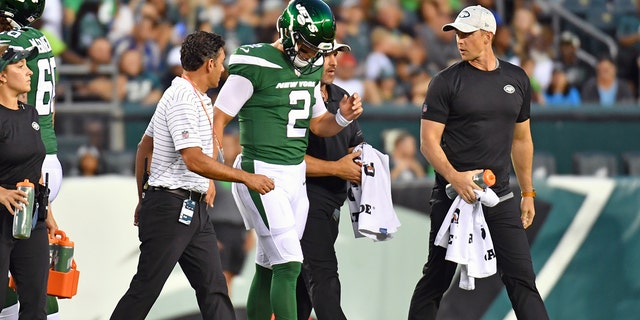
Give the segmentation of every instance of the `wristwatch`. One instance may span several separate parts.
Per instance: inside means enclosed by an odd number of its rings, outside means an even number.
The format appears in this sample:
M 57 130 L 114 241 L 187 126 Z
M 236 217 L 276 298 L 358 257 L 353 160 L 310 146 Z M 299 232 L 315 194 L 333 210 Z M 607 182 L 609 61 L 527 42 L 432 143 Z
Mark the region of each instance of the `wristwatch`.
M 521 192 L 521 197 L 528 197 L 535 198 L 536 196 L 536 192 L 535 188 L 533 189 L 532 190 L 532 191 L 525 192 Z

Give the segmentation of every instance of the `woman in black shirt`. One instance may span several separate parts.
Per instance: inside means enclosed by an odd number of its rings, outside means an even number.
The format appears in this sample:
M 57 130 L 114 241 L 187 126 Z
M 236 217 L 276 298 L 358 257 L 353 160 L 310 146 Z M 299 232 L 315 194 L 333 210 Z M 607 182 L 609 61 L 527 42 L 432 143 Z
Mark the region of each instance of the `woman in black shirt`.
M 48 204 L 46 188 L 40 185 L 42 164 L 45 157 L 45 149 L 39 132 L 38 114 L 35 108 L 19 101 L 19 96 L 30 91 L 30 78 L 32 71 L 26 66 L 26 60 L 37 55 L 37 49 L 17 50 L 3 43 L 0 48 L 0 205 L 0 274 L 6 274 L 10 271 L 15 280 L 20 303 L 20 319 L 46 319 L 46 296 L 49 262 L 48 232 L 52 234 L 58 227 L 52 215 L 46 216 L 46 208 Z M 21 240 L 13 238 L 12 231 L 14 208 L 22 203 L 26 203 L 26 192 L 16 190 L 16 183 L 28 179 L 36 185 L 34 211 L 38 212 L 29 238 Z M 7 277 L 0 276 L 0 289 L 8 286 Z M 2 289 L 0 293 L 0 303 L 4 303 L 6 290 Z

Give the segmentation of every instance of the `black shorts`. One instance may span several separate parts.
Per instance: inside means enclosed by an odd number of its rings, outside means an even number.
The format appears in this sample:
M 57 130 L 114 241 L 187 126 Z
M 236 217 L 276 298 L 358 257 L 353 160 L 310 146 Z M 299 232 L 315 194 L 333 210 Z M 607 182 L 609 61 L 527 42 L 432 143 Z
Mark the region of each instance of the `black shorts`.
M 220 249 L 220 254 L 223 271 L 228 271 L 235 275 L 239 275 L 243 267 L 247 254 L 244 248 L 248 230 L 242 225 L 237 225 L 226 223 L 221 223 L 213 222 L 218 241 L 224 246 Z

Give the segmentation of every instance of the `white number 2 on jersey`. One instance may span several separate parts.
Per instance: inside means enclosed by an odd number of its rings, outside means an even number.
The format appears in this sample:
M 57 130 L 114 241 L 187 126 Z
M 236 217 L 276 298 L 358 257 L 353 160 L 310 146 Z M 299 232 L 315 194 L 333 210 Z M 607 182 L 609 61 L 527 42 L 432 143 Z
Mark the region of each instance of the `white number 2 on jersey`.
M 54 57 L 47 59 L 38 59 L 38 75 L 35 102 L 35 106 L 39 115 L 47 115 L 53 112 L 53 103 L 55 95 L 55 81 L 54 83 L 55 76 L 56 62 Z
M 299 100 L 303 102 L 303 109 L 292 109 L 288 114 L 287 137 L 292 138 L 300 138 L 305 137 L 307 128 L 296 128 L 295 125 L 298 120 L 306 119 L 309 117 L 309 113 L 311 102 L 311 97 L 308 91 L 302 90 L 293 90 L 289 95 L 291 105 L 298 105 Z

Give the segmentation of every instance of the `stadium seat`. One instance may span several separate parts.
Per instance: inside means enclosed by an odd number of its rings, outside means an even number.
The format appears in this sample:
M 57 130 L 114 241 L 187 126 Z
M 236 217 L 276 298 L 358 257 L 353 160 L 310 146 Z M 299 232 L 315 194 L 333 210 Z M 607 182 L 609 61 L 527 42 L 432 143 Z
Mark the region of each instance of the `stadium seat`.
M 624 166 L 624 173 L 631 176 L 640 176 L 640 150 L 635 152 L 627 152 L 622 155 Z
M 547 177 L 556 173 L 556 160 L 554 155 L 548 152 L 542 151 L 535 151 L 533 159 L 532 174 L 534 178 L 543 178 Z
M 602 177 L 612 177 L 618 175 L 618 167 L 616 155 L 607 152 L 599 151 L 588 151 L 586 152 L 578 152 L 573 155 L 573 161 L 574 173 L 580 175 L 586 175 Z

